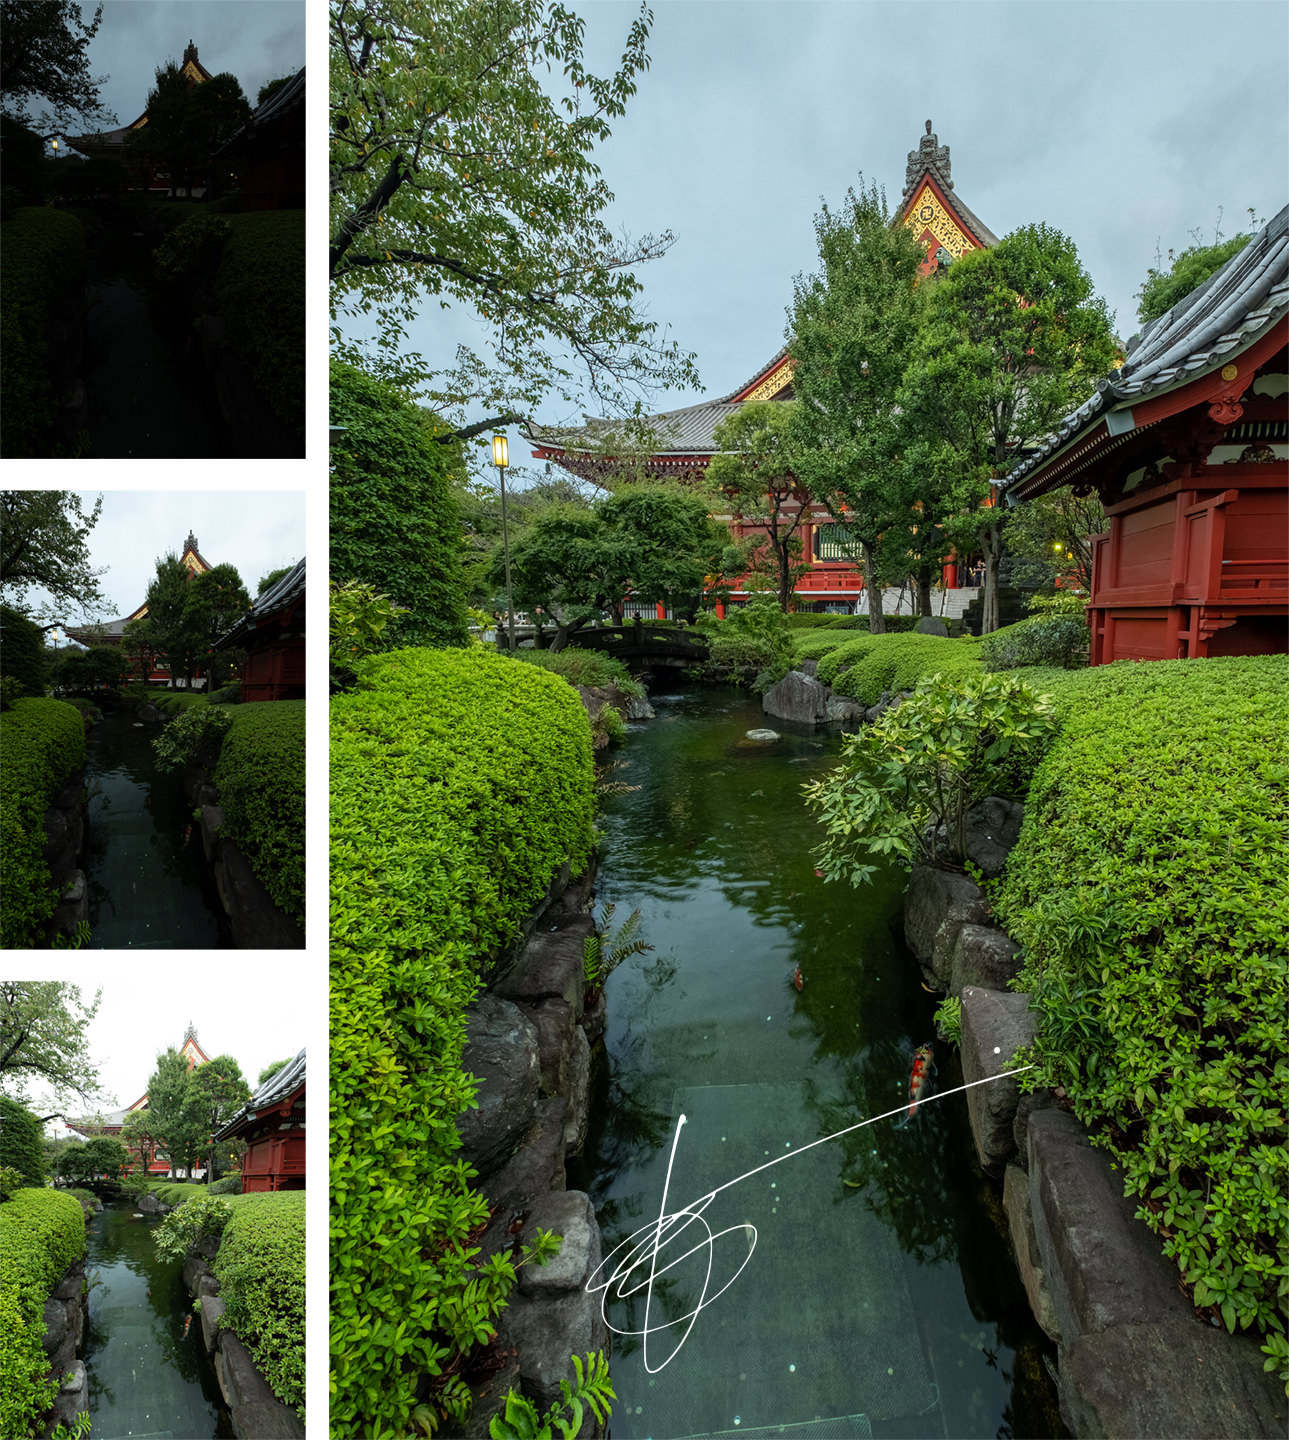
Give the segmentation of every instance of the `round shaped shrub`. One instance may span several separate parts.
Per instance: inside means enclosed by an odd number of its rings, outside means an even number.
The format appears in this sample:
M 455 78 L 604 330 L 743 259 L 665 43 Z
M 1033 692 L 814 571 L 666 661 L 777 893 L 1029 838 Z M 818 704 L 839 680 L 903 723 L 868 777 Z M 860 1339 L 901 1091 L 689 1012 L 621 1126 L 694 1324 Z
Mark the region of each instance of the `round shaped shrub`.
M 1030 617 L 980 638 L 979 658 L 986 669 L 996 671 L 1032 666 L 1050 666 L 1069 669 L 1086 660 L 1089 638 L 1088 624 L 1082 614 L 1060 612 Z
M 37 1117 L 20 1104 L 9 1097 L 0 1096 L 0 1166 L 13 1167 L 19 1171 L 25 1184 L 29 1186 L 42 1186 L 45 1179 L 45 1166 L 41 1127 Z

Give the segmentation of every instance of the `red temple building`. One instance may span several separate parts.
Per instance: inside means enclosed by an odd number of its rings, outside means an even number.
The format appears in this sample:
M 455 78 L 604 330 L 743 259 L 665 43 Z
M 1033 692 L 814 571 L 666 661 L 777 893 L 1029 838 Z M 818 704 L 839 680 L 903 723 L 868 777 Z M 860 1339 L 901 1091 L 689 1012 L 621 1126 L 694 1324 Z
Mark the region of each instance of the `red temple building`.
M 926 252 L 923 274 L 944 267 L 970 251 L 995 246 L 997 238 L 957 196 L 951 174 L 949 146 L 940 146 L 929 119 L 917 149 L 908 153 L 904 188 L 896 216 L 917 235 Z M 785 347 L 736 389 L 723 397 L 652 416 L 646 422 L 655 436 L 656 448 L 644 467 L 647 474 L 656 479 L 698 480 L 717 451 L 714 433 L 719 422 L 748 402 L 793 400 L 792 361 Z M 811 504 L 809 517 L 798 531 L 809 570 L 794 586 L 797 609 L 854 611 L 863 589 L 860 568 L 829 535 L 835 519 L 823 505 Z M 586 448 L 616 428 L 612 422 L 588 417 L 584 429 L 568 432 L 533 430 L 534 458 L 554 463 L 575 474 L 588 478 L 605 462 Z M 732 515 L 717 515 L 737 540 L 761 529 Z M 948 589 L 957 587 L 957 567 L 949 565 L 943 578 Z M 735 604 L 747 600 L 748 592 L 740 583 L 730 594 Z
M 243 702 L 305 698 L 305 560 L 301 559 L 290 571 L 258 597 L 252 607 L 229 632 L 215 643 L 214 650 L 236 648 L 247 653 L 240 671 Z
M 86 1117 L 65 1123 L 67 1129 L 88 1138 L 99 1136 L 119 1138 L 129 1113 L 148 1108 L 148 1095 L 146 1091 L 136 1101 L 123 1109 L 111 1112 L 105 1117 Z M 194 1026 L 190 1023 L 185 1033 L 184 1040 L 179 1053 L 186 1059 L 189 1071 L 209 1062 L 210 1058 L 199 1045 Z M 163 1178 L 171 1174 L 171 1162 L 159 1151 L 146 1166 L 146 1174 Z M 137 1150 L 133 1150 L 130 1169 L 143 1170 L 143 1155 Z M 187 1174 L 181 1171 L 177 1175 Z
M 305 1126 L 306 1073 L 306 1051 L 302 1048 L 293 1060 L 266 1080 L 242 1109 L 213 1136 L 214 1141 L 243 1140 L 248 1147 L 242 1161 L 242 1193 L 305 1189 L 306 1165 Z
M 234 188 L 241 194 L 244 211 L 303 208 L 305 203 L 305 72 L 304 68 L 273 92 L 255 109 L 248 122 L 214 155 L 215 169 L 231 168 Z
M 148 119 L 146 111 L 128 125 L 109 131 L 92 133 L 67 139 L 68 146 L 89 158 L 113 158 L 123 162 L 130 177 L 129 187 L 164 195 L 171 192 L 171 179 L 168 174 L 152 167 L 131 144 L 132 137 L 147 126 Z M 214 78 L 199 60 L 197 46 L 190 40 L 184 52 L 180 70 L 190 89 Z
M 1110 528 L 1094 539 L 1089 619 L 1091 632 L 1090 663 L 1275 653 L 1289 647 L 1289 217 L 1289 206 L 1206 282 L 1145 329 L 1120 368 L 1101 381 L 1095 394 L 1066 419 L 1051 442 L 1011 471 L 1002 487 L 1006 503 L 1015 505 L 1067 485 L 1100 496 Z

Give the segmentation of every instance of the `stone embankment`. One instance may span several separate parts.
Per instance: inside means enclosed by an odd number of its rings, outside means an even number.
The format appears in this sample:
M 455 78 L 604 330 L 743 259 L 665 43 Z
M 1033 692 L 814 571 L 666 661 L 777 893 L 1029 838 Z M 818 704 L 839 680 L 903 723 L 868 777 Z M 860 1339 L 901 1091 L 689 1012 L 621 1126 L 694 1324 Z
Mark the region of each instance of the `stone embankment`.
M 46 929 L 47 940 L 51 941 L 58 936 L 73 937 L 80 923 L 89 920 L 88 887 L 82 864 L 88 832 L 88 806 L 85 766 L 68 777 L 45 811 L 43 856 L 60 899 Z
M 199 1316 L 202 1340 L 213 1366 L 223 1399 L 229 1411 L 234 1435 L 239 1440 L 303 1440 L 305 1429 L 295 1411 L 278 1400 L 235 1331 L 218 1325 L 226 1306 L 219 1294 L 220 1284 L 207 1263 L 218 1253 L 219 1237 L 199 1244 L 188 1256 L 183 1267 L 183 1281 L 190 1294 L 201 1301 Z
M 520 1267 L 517 1286 L 498 1323 L 498 1350 L 505 1363 L 476 1393 L 475 1411 L 464 1440 L 487 1436 L 492 1416 L 501 1412 L 509 1389 L 519 1389 L 543 1412 L 560 1398 L 560 1380 L 575 1380 L 570 1356 L 608 1350 L 609 1336 L 597 1302 L 585 1293 L 585 1284 L 601 1260 L 601 1238 L 592 1203 L 584 1192 L 567 1190 L 566 1161 L 583 1147 L 588 1127 L 592 1047 L 603 1037 L 605 1007 L 602 993 L 588 996 L 584 972 L 584 946 L 595 925 L 586 910 L 588 881 L 551 899 L 525 941 L 493 971 L 486 990 L 471 1007 L 463 1068 L 480 1079 L 477 1108 L 460 1117 L 463 1157 L 478 1170 L 477 1187 L 487 1199 L 493 1216 L 481 1243 L 481 1261 L 501 1252 L 515 1255 L 543 1229 L 561 1237 L 560 1253 L 545 1265 Z M 598 1433 L 589 1409 L 581 1435 Z
M 84 1258 L 71 1265 L 44 1305 L 45 1331 L 43 1345 L 49 1361 L 49 1376 L 60 1385 L 52 1410 L 41 1433 L 48 1440 L 59 1423 L 72 1428 L 79 1413 L 88 1408 L 85 1365 L 80 1357 L 87 1325 L 87 1306 Z
M 235 842 L 220 833 L 225 817 L 211 771 L 197 762 L 184 766 L 182 783 L 186 799 L 199 813 L 199 829 L 205 860 L 211 866 L 222 907 L 228 919 L 234 944 L 237 948 L 277 949 L 303 949 L 306 938 L 297 923 L 277 906 Z M 139 719 L 149 723 L 164 719 L 152 704 L 146 704 L 139 709 Z
M 1018 1268 L 1037 1322 L 1058 1346 L 1058 1389 L 1062 1417 L 1077 1438 L 1249 1440 L 1286 1434 L 1283 1388 L 1263 1371 L 1263 1356 L 1253 1338 L 1212 1327 L 1194 1312 L 1158 1239 L 1140 1220 L 1105 1152 L 1093 1148 L 1084 1129 L 1049 1090 L 1022 1095 L 1017 1079 L 1004 1078 L 966 1091 L 971 1129 L 981 1167 L 1002 1182 L 1004 1206 Z M 1035 1020 L 1027 995 L 1006 988 L 1021 968 L 1018 946 L 992 924 L 985 892 L 965 876 L 920 865 L 913 870 L 905 904 L 905 937 L 930 987 L 962 998 L 962 1077 L 967 1083 L 1005 1074 L 1015 1053 L 1034 1039 Z M 972 811 L 966 853 L 987 878 L 998 875 L 1019 832 L 1023 807 L 991 798 Z

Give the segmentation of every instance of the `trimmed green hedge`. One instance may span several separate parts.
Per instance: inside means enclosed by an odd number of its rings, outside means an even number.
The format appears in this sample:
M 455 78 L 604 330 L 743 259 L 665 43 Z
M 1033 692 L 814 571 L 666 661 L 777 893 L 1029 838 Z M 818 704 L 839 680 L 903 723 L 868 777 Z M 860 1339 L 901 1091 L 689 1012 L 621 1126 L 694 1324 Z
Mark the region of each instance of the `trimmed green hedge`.
M 1118 664 L 1077 672 L 1041 671 L 1024 677 L 1051 694 L 1063 730 L 1032 778 L 1022 833 L 993 901 L 997 917 L 1024 948 L 1026 965 L 1019 982 L 1041 1015 L 1034 1083 L 1066 1086 L 1076 1114 L 1123 1171 L 1127 1193 L 1140 1198 L 1139 1215 L 1160 1234 L 1200 1307 L 1213 1306 L 1228 1325 L 1284 1332 L 1280 1308 L 1289 1289 L 1289 1158 L 1284 1145 L 1289 1066 L 1283 1041 L 1289 967 L 1289 770 L 1284 753 L 1289 724 L 1289 656 Z
M 23 1105 L 7 1096 L 0 1095 L 0 1167 L 12 1167 L 19 1172 L 24 1186 L 42 1186 L 46 1180 L 47 1170 L 43 1144 L 43 1128 L 38 1118 Z
M 221 1285 L 220 1296 L 226 1306 L 221 1324 L 236 1330 L 276 1396 L 303 1417 L 305 1394 L 305 1258 L 306 1215 L 304 1190 L 225 1197 L 231 1209 L 212 1268 Z
M 599 651 L 570 646 L 558 652 L 517 647 L 513 658 L 559 675 L 574 686 L 597 687 L 616 686 L 624 695 L 641 696 L 645 693 L 644 686 L 632 675 L 624 662 L 616 657 Z
M 238 846 L 275 903 L 303 928 L 305 896 L 305 700 L 284 700 L 237 706 L 225 712 L 232 717 L 213 776 L 225 814 L 224 831 Z
M 19 208 L 0 225 L 0 391 L 5 399 L 0 409 L 0 453 L 5 459 L 47 456 L 58 400 L 51 387 L 45 323 L 57 296 L 80 287 L 85 261 L 84 229 L 78 220 L 68 213 L 48 207 Z
M 855 635 L 830 628 L 825 628 L 794 635 L 792 639 L 795 660 L 799 662 L 808 659 L 819 659 L 852 642 Z
M 912 690 L 922 678 L 940 672 L 946 679 L 975 677 L 981 673 L 977 642 L 969 638 L 956 639 L 913 633 L 877 635 L 860 635 L 821 657 L 817 677 L 840 695 L 847 696 L 869 706 L 876 704 L 884 691 Z
M 979 653 L 982 664 L 989 670 L 998 671 L 1031 666 L 1053 666 L 1069 669 L 1088 662 L 1089 630 L 1084 614 L 1055 613 L 1027 618 L 979 638 Z
M 502 1257 L 477 1268 L 468 1236 L 487 1216 L 487 1204 L 469 1188 L 470 1171 L 458 1162 L 457 1116 L 473 1102 L 475 1082 L 460 1070 L 466 1011 L 492 954 L 517 939 L 524 922 L 564 863 L 581 872 L 593 844 L 593 771 L 587 715 L 576 693 L 556 676 L 478 647 L 465 650 L 399 650 L 358 661 L 358 688 L 331 701 L 331 1423 L 335 1433 L 380 1437 L 405 1433 L 412 1424 L 417 1376 L 431 1376 L 432 1401 L 417 1421 L 434 1429 L 445 1410 L 459 1420 L 469 1407 L 460 1378 L 446 1368 L 492 1334 L 492 1318 L 509 1294 L 514 1272 Z
M 44 1305 L 67 1270 L 85 1251 L 85 1218 L 80 1202 L 73 1195 L 49 1189 L 24 1189 L 0 1206 L 0 1435 L 16 1438 L 35 1435 L 57 1392 L 57 1383 L 48 1379 L 49 1363 L 44 1350 Z
M 221 256 L 214 286 L 220 309 L 228 323 L 231 343 L 248 365 L 252 376 L 278 418 L 297 432 L 303 444 L 305 395 L 305 210 L 299 209 L 223 216 L 232 231 Z
M 0 759 L 5 777 L 0 789 L 0 869 L 4 870 L 0 893 L 0 944 L 9 949 L 37 946 L 44 937 L 44 923 L 53 913 L 58 900 L 43 855 L 45 810 L 68 776 L 85 762 L 85 731 L 79 710 L 64 701 L 27 697 L 0 714 Z

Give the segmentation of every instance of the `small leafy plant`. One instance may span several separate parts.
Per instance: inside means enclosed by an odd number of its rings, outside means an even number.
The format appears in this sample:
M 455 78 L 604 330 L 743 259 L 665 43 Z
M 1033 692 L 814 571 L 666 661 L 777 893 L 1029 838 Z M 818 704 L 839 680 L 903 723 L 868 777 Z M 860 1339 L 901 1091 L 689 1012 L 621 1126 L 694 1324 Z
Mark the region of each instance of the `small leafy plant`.
M 585 1366 L 578 1355 L 571 1356 L 576 1381 L 561 1380 L 561 1399 L 541 1416 L 531 1400 L 512 1389 L 508 1394 L 504 1414 L 492 1417 L 489 1432 L 491 1440 L 553 1440 L 558 1435 L 563 1440 L 572 1440 L 581 1432 L 585 1407 L 589 1407 L 602 1425 L 611 1413 L 610 1401 L 616 1398 L 610 1379 L 608 1362 L 602 1353 L 592 1352 L 586 1356 Z
M 212 766 L 232 721 L 232 714 L 226 709 L 202 704 L 192 706 L 166 725 L 158 737 L 152 741 L 157 768 L 162 771 L 178 770 L 190 763 L 197 762 Z
M 603 987 L 608 977 L 621 963 L 632 955 L 646 953 L 655 947 L 635 936 L 642 915 L 638 908 L 623 920 L 615 932 L 611 929 L 617 906 L 607 901 L 601 912 L 596 930 L 584 941 L 584 972 L 589 994 L 592 1000 Z

